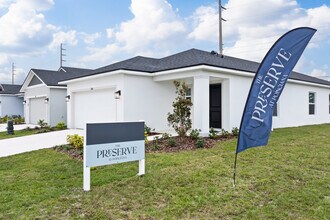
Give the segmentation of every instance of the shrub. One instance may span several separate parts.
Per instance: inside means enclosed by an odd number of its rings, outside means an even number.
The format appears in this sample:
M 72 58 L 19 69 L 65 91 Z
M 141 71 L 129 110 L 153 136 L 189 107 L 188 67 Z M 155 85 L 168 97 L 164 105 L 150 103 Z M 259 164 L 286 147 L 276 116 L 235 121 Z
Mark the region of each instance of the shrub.
M 20 124 L 20 118 L 17 117 L 13 119 L 14 124 Z
M 200 130 L 198 129 L 192 129 L 190 133 L 190 137 L 194 140 L 197 140 L 198 139 L 200 134 Z
M 229 132 L 224 129 L 221 129 L 221 135 L 223 138 L 227 138 L 229 136 Z
M 72 145 L 74 147 L 77 149 L 82 149 L 84 144 L 84 137 L 82 136 L 77 135 L 79 134 L 75 134 L 73 135 L 67 135 L 67 140 L 68 144 Z
M 231 132 L 233 136 L 237 137 L 239 134 L 239 129 L 237 127 L 233 127 Z
M 158 150 L 159 148 L 158 142 L 159 138 L 160 137 L 156 136 L 154 138 L 153 145 L 152 146 L 154 150 Z
M 145 124 L 144 126 L 144 130 L 147 134 L 151 134 L 150 133 L 152 129 Z
M 148 133 L 146 131 L 144 132 L 145 144 L 148 144 Z
M 167 142 L 170 147 L 175 147 L 177 143 L 176 144 L 176 140 L 172 137 L 170 137 Z
M 209 135 L 209 136 L 211 139 L 215 139 L 217 134 L 217 132 L 214 128 L 210 128 Z
M 24 117 L 20 117 L 20 122 L 18 123 L 23 124 L 25 123 L 25 118 Z
M 46 127 L 47 125 L 47 123 L 42 119 L 41 119 L 38 121 L 38 125 L 42 128 Z
M 191 100 L 186 98 L 186 94 L 189 88 L 188 88 L 184 82 L 174 81 L 177 96 L 172 104 L 173 108 L 173 113 L 168 113 L 168 117 L 167 118 L 169 125 L 173 127 L 177 134 L 181 137 L 182 137 L 186 136 L 187 130 L 188 132 L 191 128 L 191 124 L 192 124 L 190 117 L 191 113 L 191 108 L 192 104 Z
M 55 127 L 60 130 L 62 130 L 66 129 L 66 124 L 63 122 L 59 122 Z
M 163 133 L 161 137 L 161 139 L 166 140 L 170 138 L 171 136 L 171 135 L 167 133 Z
M 198 140 L 196 142 L 196 147 L 199 148 L 204 148 L 204 139 L 202 138 L 198 138 Z

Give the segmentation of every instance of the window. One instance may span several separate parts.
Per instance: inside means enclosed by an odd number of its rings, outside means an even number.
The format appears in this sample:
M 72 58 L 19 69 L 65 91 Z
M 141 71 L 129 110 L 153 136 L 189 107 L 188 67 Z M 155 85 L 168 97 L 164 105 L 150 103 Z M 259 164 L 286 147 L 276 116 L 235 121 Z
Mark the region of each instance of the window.
M 278 107 L 277 102 L 274 106 L 273 111 L 273 115 L 271 116 L 276 117 L 278 116 Z
M 309 92 L 309 115 L 315 115 L 315 93 L 311 92 Z
M 191 88 L 187 88 L 189 89 L 186 91 L 186 99 L 191 100 Z

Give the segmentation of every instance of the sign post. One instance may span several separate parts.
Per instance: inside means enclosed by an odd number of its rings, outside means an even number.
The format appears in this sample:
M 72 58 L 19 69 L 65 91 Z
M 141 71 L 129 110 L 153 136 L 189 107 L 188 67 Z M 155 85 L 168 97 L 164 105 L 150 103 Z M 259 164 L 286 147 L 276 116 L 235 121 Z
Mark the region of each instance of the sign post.
M 132 161 L 139 161 L 139 170 L 138 175 L 145 175 L 145 159 L 144 126 L 144 122 L 115 122 L 113 123 L 87 123 L 85 128 L 84 151 L 84 161 L 83 166 L 84 172 L 83 179 L 84 177 L 83 186 L 85 192 L 90 190 L 90 167 L 114 164 Z

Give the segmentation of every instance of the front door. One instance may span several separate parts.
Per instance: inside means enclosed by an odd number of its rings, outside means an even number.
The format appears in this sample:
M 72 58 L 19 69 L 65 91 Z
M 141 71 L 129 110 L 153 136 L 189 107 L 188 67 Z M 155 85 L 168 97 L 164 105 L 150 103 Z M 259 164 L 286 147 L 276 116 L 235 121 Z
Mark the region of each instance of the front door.
M 213 84 L 215 85 L 210 85 L 209 93 L 210 97 L 210 127 L 215 128 L 221 128 L 221 84 Z

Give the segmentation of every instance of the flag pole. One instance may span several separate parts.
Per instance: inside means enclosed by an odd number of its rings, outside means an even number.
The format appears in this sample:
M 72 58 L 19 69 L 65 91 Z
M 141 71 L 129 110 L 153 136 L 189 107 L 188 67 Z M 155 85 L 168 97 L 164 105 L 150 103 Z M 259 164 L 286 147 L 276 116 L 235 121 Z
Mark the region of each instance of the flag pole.
M 238 156 L 237 151 L 235 155 L 234 167 L 233 182 L 233 186 L 234 190 L 236 186 L 236 173 L 237 159 L 237 154 Z

